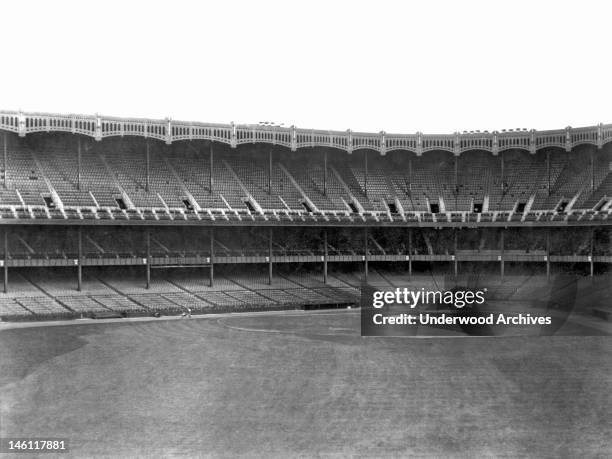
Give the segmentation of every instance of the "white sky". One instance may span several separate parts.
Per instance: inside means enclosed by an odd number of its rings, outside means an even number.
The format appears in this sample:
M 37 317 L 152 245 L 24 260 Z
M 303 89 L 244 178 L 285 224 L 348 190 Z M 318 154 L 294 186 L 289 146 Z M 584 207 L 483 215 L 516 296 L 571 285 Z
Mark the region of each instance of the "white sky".
M 612 122 L 612 42 L 610 1 L 354 1 L 175 1 L 14 1 L 0 1 L 0 109 L 145 117 L 216 122 L 253 123 L 267 121 L 311 128 L 400 133 L 448 133 L 465 130 L 515 128 L 551 129 Z

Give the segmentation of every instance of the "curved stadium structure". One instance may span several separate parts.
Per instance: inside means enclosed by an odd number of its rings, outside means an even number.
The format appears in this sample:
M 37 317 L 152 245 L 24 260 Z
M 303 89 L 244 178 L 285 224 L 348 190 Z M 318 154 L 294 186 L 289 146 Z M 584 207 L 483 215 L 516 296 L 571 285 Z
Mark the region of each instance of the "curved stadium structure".
M 495 295 L 505 298 L 533 297 L 556 273 L 569 271 L 593 279 L 609 271 L 612 255 L 612 125 L 550 131 L 518 130 L 441 135 L 338 132 L 254 125 L 230 125 L 89 116 L 0 112 L 2 171 L 0 189 L 0 222 L 3 228 L 4 293 L 0 295 L 0 316 L 13 321 L 115 314 L 180 313 L 188 308 L 199 312 L 355 304 L 361 282 L 391 286 L 413 281 L 434 282 L 441 276 L 486 275 Z

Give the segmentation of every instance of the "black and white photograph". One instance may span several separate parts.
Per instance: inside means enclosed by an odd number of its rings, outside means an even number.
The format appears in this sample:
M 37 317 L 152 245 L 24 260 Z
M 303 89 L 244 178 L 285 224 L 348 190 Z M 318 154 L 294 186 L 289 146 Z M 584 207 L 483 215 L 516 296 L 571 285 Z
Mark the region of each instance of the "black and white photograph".
M 0 2 L 0 458 L 607 458 L 612 457 L 612 6 L 609 1 L 360 0 L 296 1 L 23 0 Z

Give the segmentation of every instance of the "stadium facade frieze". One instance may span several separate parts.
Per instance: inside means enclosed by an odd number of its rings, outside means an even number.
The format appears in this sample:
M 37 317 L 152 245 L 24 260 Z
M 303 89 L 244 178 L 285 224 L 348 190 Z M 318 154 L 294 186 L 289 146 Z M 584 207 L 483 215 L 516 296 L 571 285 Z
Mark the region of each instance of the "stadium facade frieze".
M 59 114 L 0 111 L 0 130 L 16 133 L 21 137 L 38 132 L 65 132 L 87 136 L 99 141 L 112 137 L 135 136 L 159 140 L 169 144 L 180 141 L 205 140 L 226 144 L 234 148 L 240 145 L 261 143 L 281 146 L 294 151 L 304 148 L 329 147 L 349 152 L 361 150 L 374 150 L 383 155 L 394 150 L 408 151 L 420 155 L 429 151 L 446 151 L 458 155 L 469 150 L 484 150 L 496 155 L 504 150 L 524 150 L 535 154 L 539 149 L 555 147 L 569 151 L 580 145 L 593 145 L 600 149 L 612 140 L 612 124 L 599 124 L 594 126 L 541 131 L 520 129 L 489 132 L 468 132 L 437 135 L 418 132 L 414 134 L 371 133 L 347 131 L 335 131 L 289 127 L 236 124 L 222 124 L 176 121 L 168 118 L 163 120 L 109 117 L 94 115 Z

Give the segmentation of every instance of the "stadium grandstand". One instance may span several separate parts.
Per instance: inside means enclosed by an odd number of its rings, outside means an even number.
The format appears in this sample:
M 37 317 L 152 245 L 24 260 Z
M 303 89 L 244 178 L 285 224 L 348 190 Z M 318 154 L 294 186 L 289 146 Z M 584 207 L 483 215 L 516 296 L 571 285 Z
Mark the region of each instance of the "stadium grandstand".
M 200 312 L 356 305 L 361 282 L 397 287 L 413 277 L 425 282 L 450 273 L 455 276 L 477 271 L 488 274 L 496 296 L 533 298 L 545 281 L 560 270 L 579 272 L 586 279 L 608 272 L 612 262 L 612 125 L 544 131 L 514 129 L 497 132 L 468 132 L 443 135 L 338 132 L 258 125 L 220 124 L 91 116 L 0 112 L 1 161 L 0 212 L 4 293 L 0 294 L 0 316 L 5 319 L 28 320 L 116 315 L 180 314 L 186 310 Z

